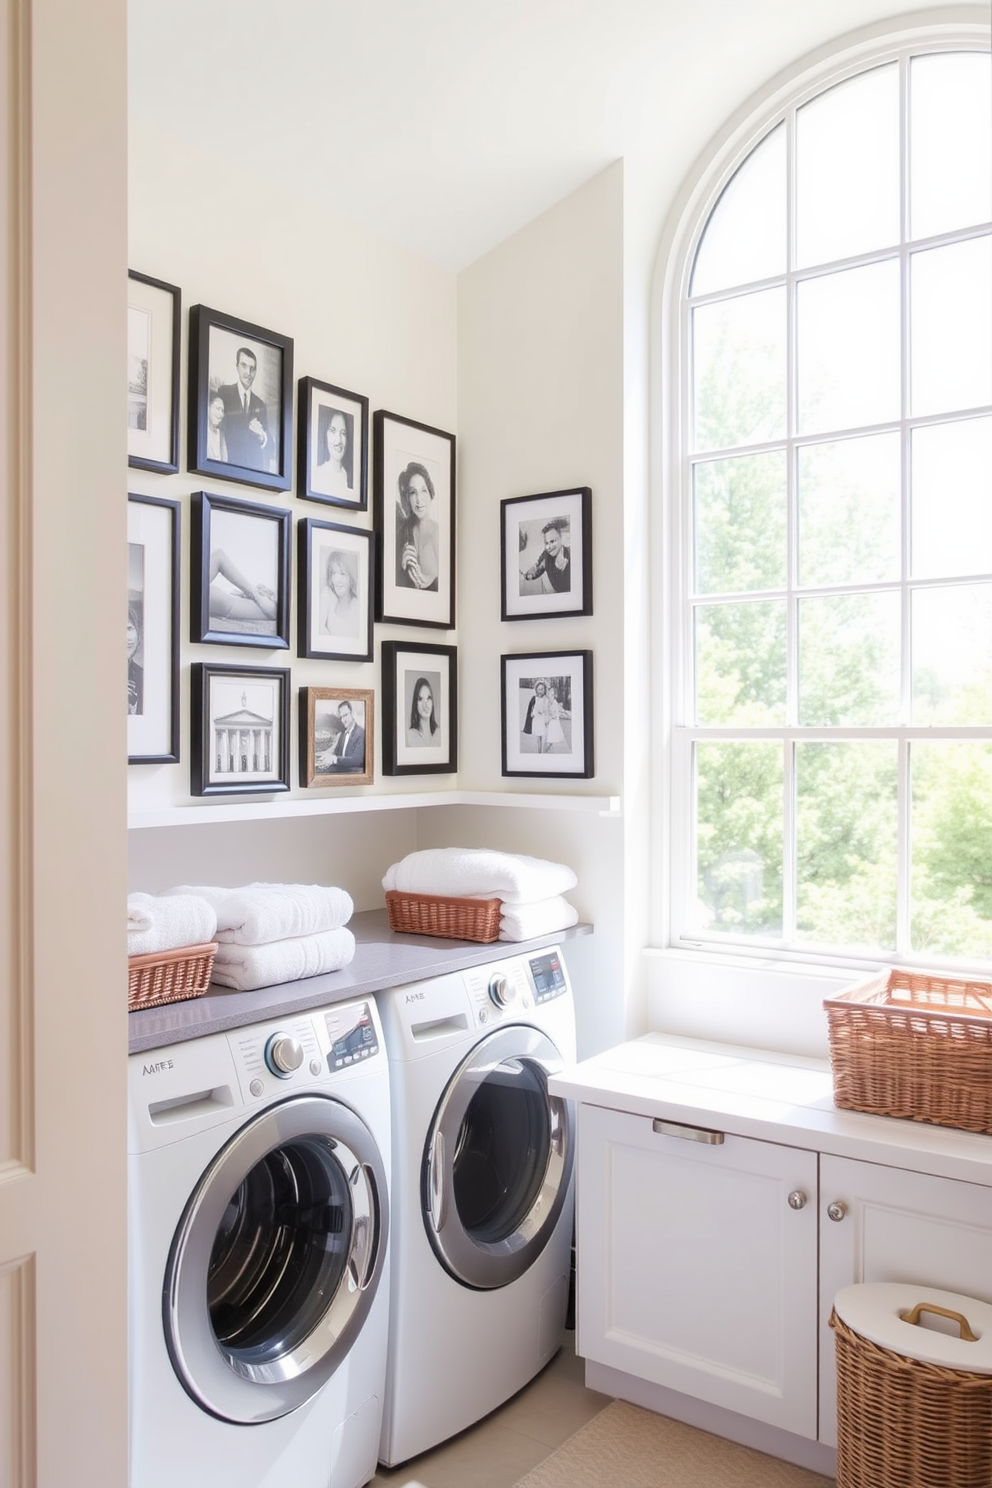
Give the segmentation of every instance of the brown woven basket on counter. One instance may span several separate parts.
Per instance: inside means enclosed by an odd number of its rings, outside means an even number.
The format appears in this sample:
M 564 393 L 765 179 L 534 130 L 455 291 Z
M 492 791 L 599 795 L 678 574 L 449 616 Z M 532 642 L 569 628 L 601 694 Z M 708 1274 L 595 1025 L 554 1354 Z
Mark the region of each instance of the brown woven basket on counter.
M 169 951 L 136 955 L 128 957 L 129 971 L 128 1010 L 132 1011 L 197 997 L 206 991 L 218 943 L 214 942 L 184 947 Z
M 392 890 L 385 893 L 387 916 L 391 931 L 487 943 L 498 940 L 502 902 L 499 898 L 484 900 L 410 893 Z
M 839 996 L 823 1001 L 827 1016 L 835 1102 L 838 1107 L 938 1124 L 977 1132 L 992 1133 L 992 981 L 951 977 L 894 967 Z

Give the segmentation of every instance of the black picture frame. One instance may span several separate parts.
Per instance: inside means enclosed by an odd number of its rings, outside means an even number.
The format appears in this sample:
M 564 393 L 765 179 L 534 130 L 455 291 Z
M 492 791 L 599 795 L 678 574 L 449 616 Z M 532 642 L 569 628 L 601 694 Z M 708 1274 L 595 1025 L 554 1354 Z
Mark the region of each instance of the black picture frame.
M 501 727 L 503 776 L 592 778 L 594 774 L 594 727 L 592 677 L 592 651 L 586 650 L 505 655 L 501 657 Z
M 457 771 L 457 647 L 384 640 L 381 650 L 382 704 L 382 767 L 384 775 L 451 774 Z M 425 681 L 431 692 L 430 716 L 437 726 L 434 730 L 424 726 L 418 731 L 423 737 L 414 737 L 412 718 L 424 719 L 424 712 L 418 706 Z
M 128 463 L 129 467 L 171 474 L 179 470 L 179 433 L 181 290 L 176 286 L 129 269 L 128 278 Z
M 374 473 L 374 525 L 377 535 L 378 580 L 376 594 L 376 621 L 448 629 L 455 625 L 455 512 L 456 436 L 384 410 L 377 410 L 373 416 Z M 420 515 L 408 504 L 413 491 L 418 504 L 430 502 Z
M 180 760 L 179 662 L 180 552 L 181 507 L 179 502 L 129 493 L 128 512 L 128 763 L 174 763 Z M 132 650 L 132 633 L 137 637 Z
M 306 517 L 297 523 L 297 654 L 301 657 L 363 662 L 373 660 L 374 534 L 368 530 Z M 337 593 L 343 576 L 350 580 L 350 586 Z
M 592 615 L 592 492 L 589 486 L 501 500 L 501 621 Z
M 190 308 L 188 399 L 188 465 L 191 472 L 271 490 L 289 490 L 292 479 L 293 340 L 289 337 L 199 304 Z M 247 393 L 248 408 L 243 410 L 240 400 Z M 216 428 L 212 420 L 212 410 L 220 417 Z M 242 366 L 247 385 L 242 382 Z
M 297 495 L 303 499 L 365 511 L 368 505 L 368 438 L 369 400 L 365 396 L 310 377 L 299 379 L 297 421 L 299 433 Z
M 292 513 L 288 510 L 200 492 L 191 493 L 190 638 L 192 642 L 286 650 L 290 643 L 290 548 Z
M 374 694 L 372 690 L 323 687 L 299 688 L 299 783 L 302 788 L 316 788 L 368 785 L 374 783 Z M 355 726 L 350 735 L 342 725 L 348 715 L 342 713 L 342 707 L 348 710 Z
M 237 666 L 208 663 L 191 664 L 191 794 L 195 796 L 241 795 L 265 795 L 289 790 L 290 669 Z

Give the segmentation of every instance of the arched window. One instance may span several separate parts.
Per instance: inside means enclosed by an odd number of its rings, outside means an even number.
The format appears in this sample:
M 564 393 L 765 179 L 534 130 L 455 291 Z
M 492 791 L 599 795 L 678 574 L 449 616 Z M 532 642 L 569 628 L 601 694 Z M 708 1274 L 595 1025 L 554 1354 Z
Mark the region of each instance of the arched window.
M 946 38 L 894 45 L 800 84 L 788 105 L 762 120 L 698 216 L 678 285 L 681 388 L 678 419 L 680 506 L 672 676 L 672 944 L 746 945 L 794 952 L 932 961 L 992 959 L 992 112 L 990 53 Z

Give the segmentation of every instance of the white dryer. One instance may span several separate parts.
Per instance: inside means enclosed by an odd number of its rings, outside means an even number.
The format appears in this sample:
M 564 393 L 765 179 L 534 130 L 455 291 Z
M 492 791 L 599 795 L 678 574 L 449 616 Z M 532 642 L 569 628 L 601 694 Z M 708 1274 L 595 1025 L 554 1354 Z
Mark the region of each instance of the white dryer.
M 357 1488 L 374 1474 L 381 1421 L 388 1325 L 388 1186 L 390 1159 L 389 1073 L 377 1010 L 368 998 L 129 1057 L 130 1488 Z
M 572 1226 L 573 1111 L 569 1103 L 548 1094 L 548 1078 L 575 1057 L 574 1005 L 561 951 L 555 948 L 524 954 L 377 994 L 392 1077 L 393 1151 L 390 1342 L 380 1460 L 389 1466 L 406 1461 L 471 1425 L 523 1387 L 555 1353 L 561 1343 L 568 1298 Z

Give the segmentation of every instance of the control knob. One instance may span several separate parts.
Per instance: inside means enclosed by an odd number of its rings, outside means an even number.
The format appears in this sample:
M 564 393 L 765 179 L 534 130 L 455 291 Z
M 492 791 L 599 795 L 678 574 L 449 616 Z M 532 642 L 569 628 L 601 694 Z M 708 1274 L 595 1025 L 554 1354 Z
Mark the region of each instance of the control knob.
M 491 977 L 488 988 L 489 997 L 496 1007 L 504 1008 L 514 1001 L 516 996 L 516 988 L 505 975 L 498 974 Z
M 275 1034 L 269 1039 L 265 1053 L 266 1062 L 273 1073 L 280 1076 L 290 1075 L 300 1068 L 304 1055 L 303 1049 L 299 1041 L 286 1034 Z

